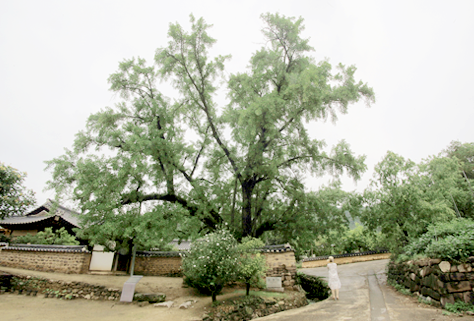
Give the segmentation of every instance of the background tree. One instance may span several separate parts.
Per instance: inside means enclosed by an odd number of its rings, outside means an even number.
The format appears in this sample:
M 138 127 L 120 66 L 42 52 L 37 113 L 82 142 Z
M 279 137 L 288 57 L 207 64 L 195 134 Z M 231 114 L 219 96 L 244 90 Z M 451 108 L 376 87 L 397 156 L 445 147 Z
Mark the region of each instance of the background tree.
M 428 224 L 439 222 L 445 222 L 458 216 L 466 215 L 469 206 L 465 205 L 469 202 L 469 195 L 466 191 L 458 171 L 459 164 L 457 160 L 443 157 L 431 157 L 418 164 L 404 158 L 392 152 L 388 152 L 382 161 L 375 166 L 374 178 L 369 188 L 365 190 L 363 197 L 366 207 L 361 213 L 361 222 L 372 230 L 380 229 L 382 233 L 386 235 L 392 251 L 396 252 L 414 238 L 418 237 L 427 231 Z M 460 207 L 464 212 L 459 211 Z
M 209 57 L 209 50 L 216 41 L 208 35 L 209 26 L 202 18 L 197 20 L 191 15 L 191 32 L 187 32 L 178 24 L 171 24 L 168 34 L 170 39 L 169 46 L 157 50 L 155 58 L 157 69 L 147 66 L 143 59 L 126 60 L 120 64 L 119 71 L 110 77 L 111 90 L 120 94 L 124 101 L 114 108 L 108 108 L 89 117 L 86 130 L 77 135 L 73 150 L 47 163 L 54 173 L 50 186 L 63 195 L 70 192 L 84 213 L 89 213 L 90 221 L 101 218 L 91 214 L 98 210 L 124 214 L 122 208 L 139 205 L 172 203 L 185 209 L 189 218 L 199 219 L 201 232 L 213 230 L 221 221 L 228 221 L 238 237 L 249 236 L 260 237 L 266 232 L 288 227 L 287 222 L 296 219 L 288 213 L 300 213 L 295 209 L 305 202 L 306 195 L 302 181 L 309 174 L 319 175 L 329 172 L 336 175 L 346 172 L 356 180 L 365 169 L 364 156 L 354 156 L 346 142 L 342 141 L 329 152 L 324 151 L 325 141 L 310 138 L 305 122 L 324 121 L 329 117 L 336 122 L 338 112 L 346 113 L 349 105 L 363 99 L 368 103 L 375 101 L 372 89 L 354 79 L 355 67 L 339 65 L 335 74 L 327 61 L 316 63 L 308 54 L 313 50 L 300 35 L 304 28 L 302 19 L 287 18 L 278 14 L 266 14 L 261 16 L 265 24 L 263 32 L 266 45 L 251 57 L 249 70 L 230 76 L 227 82 L 229 105 L 219 105 L 214 99 L 223 78 L 224 63 L 230 56 Z M 157 79 L 170 81 L 179 93 L 173 103 L 159 92 L 155 85 Z M 94 150 L 109 149 L 113 156 L 94 156 Z
M 26 177 L 26 172 L 21 172 L 16 169 L 1 162 L 0 163 L 0 219 L 14 215 L 19 215 L 24 214 L 27 209 L 36 203 L 33 190 L 28 190 L 23 184 Z
M 267 232 L 262 238 L 269 244 L 275 244 L 290 243 L 295 250 L 295 255 L 299 258 L 304 255 L 309 255 L 320 252 L 321 245 L 325 247 L 325 251 L 334 248 L 330 245 L 340 245 L 343 236 L 349 228 L 352 212 L 358 212 L 360 209 L 360 201 L 355 193 L 346 192 L 341 189 L 341 183 L 338 181 L 334 181 L 326 186 L 322 186 L 319 190 L 314 192 L 302 193 L 295 200 L 293 206 L 289 207 L 282 206 L 283 211 L 273 211 L 274 219 L 277 221 L 275 230 Z M 327 254 L 334 254 L 337 252 L 330 252 Z
M 462 143 L 458 141 L 452 141 L 450 144 L 443 152 L 446 156 L 452 158 L 456 157 L 461 163 L 460 170 L 468 179 L 473 180 L 474 178 L 474 143 Z
M 65 228 L 63 227 L 53 232 L 52 227 L 48 227 L 43 231 L 41 231 L 34 235 L 27 233 L 26 235 L 20 236 L 14 239 L 13 243 L 22 244 L 35 244 L 58 245 L 78 245 L 81 243 L 76 240 L 75 236 L 69 234 Z

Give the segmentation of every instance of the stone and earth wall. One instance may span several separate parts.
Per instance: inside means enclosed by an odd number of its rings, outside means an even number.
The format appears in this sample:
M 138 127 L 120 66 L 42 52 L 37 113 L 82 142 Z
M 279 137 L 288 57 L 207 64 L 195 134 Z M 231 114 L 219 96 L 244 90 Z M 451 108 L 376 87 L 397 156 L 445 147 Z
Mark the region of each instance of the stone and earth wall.
M 290 250 L 283 250 L 279 252 L 270 252 L 272 251 L 262 253 L 265 257 L 268 268 L 266 274 L 267 277 L 282 277 L 282 286 L 287 289 L 297 290 L 295 283 L 296 281 L 296 261 L 294 251 Z
M 337 255 L 333 255 L 335 264 L 344 264 L 370 261 L 374 260 L 389 259 L 391 254 L 385 250 L 381 252 L 369 252 L 353 253 Z M 328 264 L 327 260 L 329 256 L 322 256 L 318 257 L 311 257 L 303 260 L 302 264 L 302 268 L 313 268 L 325 266 Z
M 452 304 L 456 301 L 463 301 L 467 303 L 474 304 L 474 257 L 470 257 L 467 263 L 461 264 L 445 261 L 438 259 L 427 259 L 400 263 L 390 262 L 388 269 L 388 279 L 406 287 L 413 293 L 420 296 L 433 304 L 444 307 L 448 303 Z
M 143 275 L 170 276 L 182 276 L 181 259 L 178 252 L 164 252 L 142 251 L 137 253 L 135 264 L 135 273 Z M 269 247 L 262 249 L 262 255 L 265 256 L 268 269 L 265 276 L 272 277 L 282 277 L 282 287 L 289 289 L 295 289 L 296 273 L 296 261 L 294 251 L 288 247 L 280 247 L 276 248 Z
M 91 257 L 91 253 L 83 249 L 73 249 L 73 247 L 47 246 L 36 246 L 21 247 L 15 246 L 4 248 L 0 250 L 0 266 L 18 268 L 48 272 L 73 273 L 88 273 Z M 138 253 L 135 261 L 135 274 L 153 276 L 182 276 L 181 259 L 178 252 L 166 252 L 144 251 Z M 296 279 L 296 262 L 294 252 L 289 246 L 275 246 L 262 249 L 262 255 L 265 256 L 268 268 L 266 275 L 269 277 L 282 277 L 282 286 L 287 289 L 296 289 L 295 283 Z
M 182 276 L 181 259 L 179 252 L 160 252 L 145 251 L 141 252 L 138 252 L 135 261 L 135 269 L 134 267 L 135 274 L 141 275 L 154 276 Z
M 82 251 L 72 252 L 46 251 L 30 250 L 15 250 L 6 248 L 0 249 L 0 266 L 1 266 L 48 272 L 75 273 L 79 274 L 88 273 L 91 256 L 91 252 L 80 252 Z

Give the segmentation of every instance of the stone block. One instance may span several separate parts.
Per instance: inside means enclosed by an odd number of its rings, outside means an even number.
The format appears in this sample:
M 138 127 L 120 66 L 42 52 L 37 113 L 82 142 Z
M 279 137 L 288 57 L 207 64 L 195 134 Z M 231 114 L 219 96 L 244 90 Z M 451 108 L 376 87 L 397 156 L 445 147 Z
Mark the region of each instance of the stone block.
M 468 264 L 461 264 L 457 266 L 458 271 L 461 272 L 472 272 L 472 267 Z
M 453 293 L 454 300 L 457 301 L 463 301 L 463 293 L 459 292 L 460 293 Z
M 412 292 L 416 292 L 420 290 L 420 285 L 415 283 L 414 281 L 413 283 L 411 283 L 410 287 L 410 291 Z
M 451 266 L 450 272 L 453 273 L 458 272 L 457 266 Z
M 439 301 L 441 297 L 440 294 L 435 291 L 431 289 L 429 289 L 428 294 L 431 298 L 437 301 Z
M 470 291 L 472 292 L 464 292 L 463 295 L 463 301 L 470 304 L 474 304 L 474 292 Z
M 422 287 L 420 292 L 422 292 L 420 293 L 424 296 L 427 296 L 429 292 L 428 293 L 429 288 L 425 287 Z
M 458 282 L 450 282 L 446 284 L 448 292 L 450 293 L 454 293 L 461 292 L 471 291 L 472 288 L 470 283 L 468 282 L 470 281 L 462 281 Z
M 432 269 L 428 266 L 426 266 L 422 268 L 420 272 L 420 276 L 423 278 L 431 274 L 432 273 Z
M 441 261 L 441 259 L 430 259 L 429 261 L 430 265 L 432 265 L 439 264 Z
M 468 274 L 464 273 L 457 272 L 455 273 L 451 273 L 449 276 L 451 281 L 464 281 L 468 280 L 467 275 Z
M 450 272 L 451 268 L 451 264 L 447 261 L 443 261 L 438 264 L 438 265 L 441 270 L 441 271 L 445 273 Z
M 414 262 L 414 263 L 419 266 L 421 267 L 428 266 L 430 262 L 430 260 L 428 259 L 421 259 Z
M 409 276 L 412 281 L 415 281 L 416 279 L 416 274 L 414 273 L 410 273 L 410 275 Z
M 438 278 L 432 274 L 422 279 L 422 283 L 423 285 L 436 290 L 438 289 Z
M 445 296 L 441 297 L 440 302 L 441 302 L 441 306 L 444 308 L 446 304 L 447 303 L 454 304 L 455 300 L 454 302 L 454 296 L 452 295 L 447 295 L 449 296 Z

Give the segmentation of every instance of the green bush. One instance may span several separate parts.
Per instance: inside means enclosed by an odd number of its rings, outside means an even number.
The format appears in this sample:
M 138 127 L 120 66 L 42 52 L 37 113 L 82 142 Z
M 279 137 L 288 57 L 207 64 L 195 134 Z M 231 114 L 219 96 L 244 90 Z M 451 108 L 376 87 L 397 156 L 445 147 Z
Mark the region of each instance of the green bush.
M 53 232 L 51 226 L 42 231 L 39 232 L 35 235 L 27 234 L 23 236 L 20 236 L 11 241 L 12 243 L 23 244 L 32 244 L 55 245 L 79 245 L 80 243 L 71 235 L 66 231 L 64 227 L 60 229 Z
M 411 296 L 413 295 L 410 290 L 405 287 L 404 286 L 399 284 L 392 280 L 388 280 L 388 282 L 387 283 L 393 287 L 399 292 L 405 295 Z
M 3 234 L 0 234 L 0 242 L 4 242 L 8 243 L 10 242 L 10 238 L 7 236 Z
M 428 227 L 428 231 L 419 238 L 413 241 L 403 249 L 403 254 L 398 260 L 412 259 L 418 256 L 422 256 L 434 258 L 447 259 L 447 260 L 463 262 L 470 256 L 474 256 L 474 221 L 463 218 L 459 218 L 446 223 L 439 223 L 433 224 Z
M 474 305 L 461 301 L 457 301 L 453 304 L 449 303 L 446 303 L 445 308 L 448 311 L 454 313 L 460 313 L 465 311 L 469 311 L 474 312 Z
M 185 278 L 184 280 L 186 284 L 197 289 L 200 293 L 212 296 L 212 301 L 216 301 L 216 296 L 226 284 L 236 280 L 239 255 L 235 238 L 226 230 L 223 229 L 207 235 L 193 243 L 189 252 L 183 254 L 183 271 Z
M 301 285 L 304 291 L 307 292 L 306 297 L 312 300 L 323 300 L 329 297 L 330 293 L 330 289 L 324 280 L 320 277 L 307 275 L 303 273 L 298 272 L 296 278 L 297 284 Z

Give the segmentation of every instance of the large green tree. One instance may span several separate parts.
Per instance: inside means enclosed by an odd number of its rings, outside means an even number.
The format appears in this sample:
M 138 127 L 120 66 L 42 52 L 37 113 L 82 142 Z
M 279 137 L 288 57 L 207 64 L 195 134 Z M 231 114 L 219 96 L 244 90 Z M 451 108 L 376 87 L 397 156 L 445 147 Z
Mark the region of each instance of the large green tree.
M 24 181 L 26 177 L 26 173 L 18 170 L 1 162 L 0 163 L 0 219 L 10 216 L 23 214 L 27 209 L 36 203 L 33 190 L 28 190 L 24 185 Z
M 114 108 L 107 108 L 89 117 L 86 129 L 77 135 L 73 150 L 47 163 L 54 173 L 50 184 L 58 193 L 71 194 L 91 220 L 97 219 L 96 211 L 120 213 L 137 204 L 145 204 L 149 209 L 164 202 L 173 203 L 185 209 L 189 217 L 200 220 L 200 229 L 213 229 L 222 221 L 229 222 L 237 236 L 260 236 L 265 232 L 287 227 L 285 221 L 295 221 L 299 214 L 298 207 L 305 207 L 308 199 L 302 181 L 307 175 L 338 174 L 345 172 L 356 180 L 365 169 L 364 156 L 355 156 L 344 140 L 327 152 L 324 139 L 313 139 L 308 132 L 308 125 L 329 118 L 336 122 L 338 113 L 346 113 L 350 104 L 364 99 L 368 105 L 375 100 L 372 89 L 354 78 L 356 67 L 339 64 L 335 73 L 329 61 L 315 62 L 310 54 L 313 49 L 301 35 L 304 28 L 303 19 L 290 18 L 276 14 L 263 14 L 265 46 L 253 54 L 247 70 L 223 77 L 224 65 L 230 56 L 210 57 L 209 50 L 216 41 L 208 33 L 210 26 L 202 19 L 191 18 L 191 31 L 186 31 L 178 24 L 170 24 L 168 46 L 156 50 L 155 66 L 148 66 L 143 59 L 131 59 L 120 63 L 118 71 L 110 76 L 111 89 L 124 99 Z M 157 88 L 157 80 L 170 82 L 179 94 L 172 100 L 165 97 Z M 227 90 L 229 100 L 226 105 L 219 104 L 215 98 L 219 90 Z M 93 153 L 103 148 L 108 151 L 100 157 Z
M 443 152 L 446 156 L 452 158 L 456 157 L 460 162 L 460 170 L 463 175 L 467 179 L 474 180 L 474 143 L 462 143 L 458 141 L 452 141 L 450 144 Z
M 396 251 L 413 239 L 418 237 L 427 231 L 428 225 L 438 222 L 445 222 L 457 216 L 471 216 L 472 207 L 470 206 L 471 198 L 466 183 L 459 174 L 459 163 L 457 159 L 442 157 L 430 157 L 418 164 L 392 152 L 388 152 L 382 161 L 375 166 L 374 177 L 369 188 L 365 190 L 363 197 L 366 207 L 361 213 L 361 221 L 372 230 L 380 229 L 387 237 L 392 250 Z

